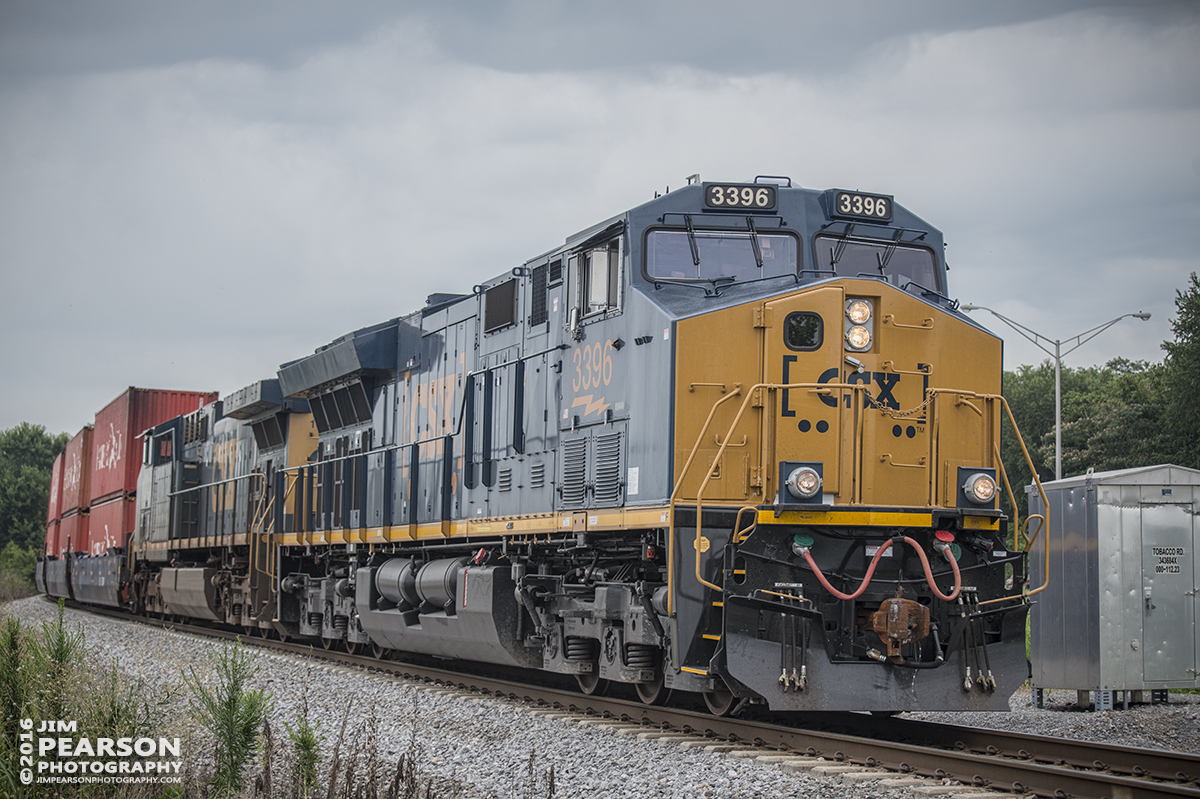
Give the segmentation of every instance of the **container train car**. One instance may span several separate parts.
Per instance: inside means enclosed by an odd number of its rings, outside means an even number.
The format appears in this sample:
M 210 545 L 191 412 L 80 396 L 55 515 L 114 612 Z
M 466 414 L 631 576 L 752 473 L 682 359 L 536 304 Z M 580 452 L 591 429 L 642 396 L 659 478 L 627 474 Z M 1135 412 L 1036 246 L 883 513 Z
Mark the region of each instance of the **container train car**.
M 795 187 L 787 178 L 758 178 L 749 183 L 690 183 L 576 234 L 557 247 L 461 294 L 433 294 L 419 310 L 345 335 L 219 402 L 214 396 L 135 431 L 142 459 L 121 532 L 89 537 L 103 546 L 49 549 L 38 570 L 43 590 L 152 615 L 194 618 L 386 657 L 398 652 L 572 674 L 585 694 L 628 683 L 647 704 L 677 692 L 699 695 L 719 715 L 755 705 L 773 710 L 1001 710 L 1028 672 L 1024 646 L 1029 542 L 1000 510 L 1001 341 L 960 313 L 948 286 L 942 234 L 884 194 Z

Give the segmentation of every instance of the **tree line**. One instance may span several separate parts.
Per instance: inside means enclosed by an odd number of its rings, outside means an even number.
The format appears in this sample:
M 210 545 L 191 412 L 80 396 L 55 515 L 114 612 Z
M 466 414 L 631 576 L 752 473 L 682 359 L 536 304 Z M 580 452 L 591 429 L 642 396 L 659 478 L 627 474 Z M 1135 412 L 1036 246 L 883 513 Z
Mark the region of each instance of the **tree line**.
M 1173 341 L 1163 342 L 1164 360 L 1154 363 L 1114 358 L 1101 367 L 1062 368 L 1062 456 L 1064 477 L 1084 473 L 1089 467 L 1098 472 L 1168 463 L 1200 469 L 1200 288 L 1200 280 L 1192 273 L 1185 288 L 1176 292 L 1176 315 L 1172 322 Z M 26 574 L 31 582 L 34 558 L 43 548 L 52 463 L 71 438 L 67 433 L 49 434 L 43 426 L 24 422 L 0 433 L 0 572 Z M 1048 359 L 1038 366 L 1024 365 L 1004 373 L 1003 389 L 1041 480 L 1053 480 L 1055 447 L 1054 366 Z M 1022 516 L 1027 503 L 1021 489 L 1033 480 L 1009 421 L 1003 420 L 1002 458 L 1016 497 L 1006 497 L 1006 504 L 1015 500 Z
M 1101 367 L 1062 368 L 1062 476 L 1082 475 L 1090 468 L 1098 472 L 1171 463 L 1200 470 L 1200 413 L 1196 413 L 1200 395 L 1200 282 L 1193 272 L 1185 289 L 1176 292 L 1176 315 L 1172 322 L 1173 341 L 1162 342 L 1165 358 L 1157 363 L 1114 358 Z M 1055 441 L 1055 403 L 1054 364 L 1048 359 L 1037 366 L 1024 365 L 1004 375 L 1003 389 L 1041 481 L 1054 479 Z M 1032 482 L 1031 473 L 1007 418 L 1002 436 L 1002 458 L 1020 509 L 1023 513 L 1027 503 L 1021 488 Z

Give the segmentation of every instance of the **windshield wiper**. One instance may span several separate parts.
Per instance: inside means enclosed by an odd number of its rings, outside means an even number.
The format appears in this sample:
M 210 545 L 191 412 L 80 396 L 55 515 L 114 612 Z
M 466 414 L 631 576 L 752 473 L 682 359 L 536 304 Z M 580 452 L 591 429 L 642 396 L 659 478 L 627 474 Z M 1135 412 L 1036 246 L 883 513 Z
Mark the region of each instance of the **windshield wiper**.
M 761 248 L 757 232 L 752 217 L 747 217 L 746 219 L 755 260 L 757 267 L 761 270 L 764 266 L 764 262 Z
M 883 252 L 876 252 L 876 257 L 879 264 L 879 268 L 880 274 L 884 274 L 884 271 L 896 251 L 897 246 L 894 242 L 885 247 Z
M 695 266 L 699 267 L 700 263 L 700 256 L 691 217 L 690 215 L 684 215 L 689 244 Z
M 837 240 L 834 246 L 830 248 L 831 256 L 830 265 L 831 269 L 835 269 L 837 264 L 844 253 L 848 243 L 848 239 L 842 238 Z
M 657 278 L 652 281 L 656 291 L 665 286 L 679 286 L 699 289 L 704 291 L 706 297 L 720 296 L 722 287 L 738 282 L 732 277 L 720 277 L 711 279 L 704 279 L 696 281 L 685 281 Z

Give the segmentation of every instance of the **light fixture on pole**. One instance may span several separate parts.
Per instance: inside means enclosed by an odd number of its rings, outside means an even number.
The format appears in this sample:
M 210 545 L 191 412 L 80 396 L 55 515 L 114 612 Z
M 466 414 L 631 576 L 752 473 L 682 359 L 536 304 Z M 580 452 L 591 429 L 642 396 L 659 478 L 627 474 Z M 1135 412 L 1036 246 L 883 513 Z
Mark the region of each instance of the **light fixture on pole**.
M 1151 314 L 1143 312 L 1125 314 L 1069 338 L 1058 340 L 1052 340 L 988 307 L 969 304 L 960 305 L 961 311 L 985 310 L 994 315 L 1054 359 L 1055 369 L 1055 480 L 1062 479 L 1061 456 L 1062 451 L 1061 440 L 1061 410 L 1062 406 L 1061 391 L 1061 362 L 1063 357 L 1125 318 L 1132 317 L 1145 321 L 1151 319 Z M 1068 349 L 1062 352 L 1062 344 L 1072 342 L 1076 343 Z M 1053 352 L 1042 344 L 1043 341 L 1054 346 Z

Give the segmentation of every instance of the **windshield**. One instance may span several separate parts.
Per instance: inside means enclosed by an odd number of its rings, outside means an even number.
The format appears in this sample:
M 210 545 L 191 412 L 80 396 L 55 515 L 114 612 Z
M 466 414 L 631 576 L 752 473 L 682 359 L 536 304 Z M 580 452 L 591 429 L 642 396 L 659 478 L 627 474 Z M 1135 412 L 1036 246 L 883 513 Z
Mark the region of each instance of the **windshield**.
M 647 240 L 646 269 L 648 277 L 669 280 L 698 280 L 707 281 L 725 278 L 740 281 L 795 274 L 797 267 L 797 245 L 794 236 L 758 234 L 752 237 L 749 231 L 694 231 L 695 255 L 687 231 L 657 230 L 649 233 Z
M 885 276 L 889 282 L 902 288 L 910 281 L 939 292 L 944 290 L 932 250 L 927 248 L 823 236 L 815 238 L 816 269 L 825 272 L 834 272 L 840 276 L 852 277 L 858 275 Z

